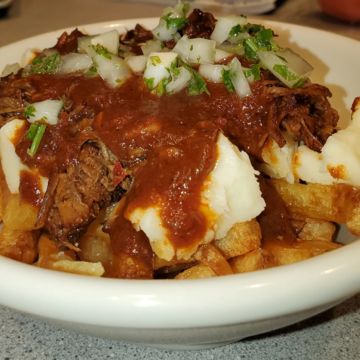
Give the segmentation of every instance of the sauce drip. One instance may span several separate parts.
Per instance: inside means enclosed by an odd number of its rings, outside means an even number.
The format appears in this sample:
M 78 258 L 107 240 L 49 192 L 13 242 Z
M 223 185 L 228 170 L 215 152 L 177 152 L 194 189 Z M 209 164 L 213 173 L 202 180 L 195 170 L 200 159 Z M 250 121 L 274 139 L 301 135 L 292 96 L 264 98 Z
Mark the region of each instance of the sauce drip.
M 262 91 L 262 82 L 255 82 L 252 90 L 254 95 L 241 99 L 235 94 L 229 93 L 222 84 L 207 84 L 211 95 L 189 96 L 185 90 L 174 95 L 159 97 L 150 93 L 141 77 L 134 76 L 119 88 L 111 88 L 99 77 L 33 75 L 31 81 L 34 91 L 30 102 L 62 98 L 68 99 L 72 109 L 80 108 L 93 110 L 95 121 L 81 119 L 81 124 L 70 114 L 63 112 L 58 125 L 49 128 L 35 157 L 30 159 L 25 152 L 29 144 L 25 139 L 17 147 L 17 152 L 24 162 L 40 169 L 41 174 L 49 175 L 53 168 L 64 169 L 69 162 L 75 161 L 79 147 L 86 136 L 95 136 L 100 138 L 135 178 L 133 186 L 128 195 L 127 212 L 133 208 L 160 205 L 162 219 L 172 242 L 177 247 L 191 246 L 193 241 L 201 239 L 206 233 L 206 219 L 199 210 L 202 183 L 214 166 L 216 159 L 216 140 L 219 129 L 237 145 L 255 157 L 260 157 L 261 147 L 269 132 L 267 121 L 272 99 Z M 119 236 L 113 233 L 113 238 L 120 243 Z M 116 225 L 117 231 L 121 233 L 120 225 Z M 131 238 L 129 234 L 123 236 Z

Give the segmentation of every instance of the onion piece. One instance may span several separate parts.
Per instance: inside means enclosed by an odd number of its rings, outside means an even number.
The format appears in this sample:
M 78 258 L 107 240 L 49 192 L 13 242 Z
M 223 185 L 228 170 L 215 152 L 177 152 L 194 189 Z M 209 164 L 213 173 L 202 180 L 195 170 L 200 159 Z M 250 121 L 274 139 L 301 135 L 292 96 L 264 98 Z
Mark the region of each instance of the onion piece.
M 214 59 L 215 63 L 217 63 L 223 61 L 224 61 L 230 57 L 234 55 L 233 54 L 229 52 L 225 51 L 221 49 L 216 49 L 215 51 L 215 55 Z
M 144 79 L 148 86 L 150 90 L 154 89 L 161 81 L 170 77 L 170 71 L 171 67 L 175 64 L 178 57 L 177 53 L 171 52 L 156 52 L 150 54 L 147 60 L 146 68 L 144 74 Z
M 229 63 L 230 77 L 233 85 L 238 96 L 242 98 L 251 94 L 251 90 L 248 82 L 243 72 L 242 67 L 240 61 L 236 58 L 235 58 Z
M 56 125 L 58 122 L 58 117 L 61 110 L 63 106 L 63 101 L 59 100 L 47 100 L 39 102 L 33 103 L 29 105 L 25 108 L 25 114 L 29 122 L 32 123 L 36 121 L 41 121 L 46 123 L 50 125 Z
M 155 38 L 161 41 L 168 41 L 174 38 L 174 37 L 178 30 L 176 28 L 168 27 L 166 21 L 162 18 L 161 18 L 158 25 L 152 30 L 152 32 Z
M 99 54 L 94 54 L 93 60 L 96 66 L 98 73 L 102 79 L 108 83 L 111 87 L 115 87 L 120 86 L 131 76 L 131 72 L 126 62 L 122 59 L 118 57 L 113 55 L 109 58 Z
M 280 57 L 275 53 L 271 51 L 259 51 L 257 54 L 259 58 L 262 65 L 267 69 L 276 77 L 282 82 L 286 85 L 291 88 L 296 87 L 303 84 L 306 79 L 309 72 L 305 73 L 299 74 L 293 70 L 288 62 Z
M 226 52 L 237 55 L 242 56 L 246 53 L 242 44 L 236 44 L 224 43 L 218 46 L 219 49 Z
M 95 36 L 91 38 L 90 43 L 92 45 L 97 46 L 95 45 L 100 45 L 104 47 L 110 52 L 113 54 L 117 55 L 118 54 L 119 42 L 119 34 L 117 30 L 111 30 L 111 31 L 100 34 Z
M 246 24 L 248 22 L 247 21 L 246 17 L 240 16 L 228 16 L 224 17 L 220 17 L 217 21 L 214 29 L 212 33 L 210 39 L 215 40 L 217 44 L 222 44 L 224 41 L 228 39 L 231 29 L 236 26 L 239 25 L 241 26 Z
M 134 56 L 133 57 L 132 55 L 125 58 L 125 61 L 132 71 L 132 72 L 137 73 L 141 73 L 145 71 L 147 60 L 147 56 L 142 55 Z
M 211 64 L 215 62 L 216 43 L 214 40 L 210 40 L 202 38 L 196 38 L 190 39 L 185 34 L 177 43 L 173 50 L 175 52 L 179 54 L 183 61 L 192 64 Z
M 94 36 L 84 36 L 78 38 L 78 47 L 77 49 L 79 53 L 87 53 L 91 45 L 91 41 Z
M 1 74 L 1 77 L 3 77 L 7 76 L 11 74 L 17 74 L 17 73 L 20 69 L 21 68 L 19 63 L 15 63 L 13 64 L 9 64 L 5 66 Z
M 173 76 L 173 79 L 166 85 L 166 89 L 167 93 L 172 94 L 180 91 L 186 87 L 189 83 L 192 78 L 192 75 L 189 70 L 188 71 L 185 67 L 181 66 L 182 67 L 177 68 L 178 72 L 177 76 Z
M 60 73 L 70 73 L 79 71 L 84 72 L 85 72 L 91 67 L 93 63 L 91 58 L 89 55 L 85 54 L 74 53 L 70 53 L 61 57 L 61 61 L 59 70 L 57 71 Z
M 294 52 L 290 49 L 288 48 L 284 48 L 286 49 L 281 49 L 276 52 L 277 55 L 286 60 L 290 69 L 291 69 L 300 76 L 309 76 L 313 69 L 313 67 L 304 59 L 298 54 Z
M 150 53 L 155 52 L 161 52 L 162 48 L 162 44 L 161 41 L 157 40 L 147 40 L 142 46 L 141 44 L 141 49 L 143 53 L 143 55 L 148 56 Z
M 223 82 L 223 78 L 222 73 L 223 75 L 223 70 L 226 69 L 226 66 L 217 64 L 216 65 L 212 64 L 204 64 L 200 65 L 198 70 L 201 76 L 202 76 L 209 81 L 216 83 L 220 83 Z

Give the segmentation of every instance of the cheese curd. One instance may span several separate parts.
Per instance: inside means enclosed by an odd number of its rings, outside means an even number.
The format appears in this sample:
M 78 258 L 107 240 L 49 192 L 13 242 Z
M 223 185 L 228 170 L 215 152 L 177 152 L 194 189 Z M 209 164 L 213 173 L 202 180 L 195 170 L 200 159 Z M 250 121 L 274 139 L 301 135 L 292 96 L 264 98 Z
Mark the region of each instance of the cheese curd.
M 246 153 L 237 149 L 224 135 L 220 133 L 217 140 L 217 159 L 214 167 L 202 186 L 200 212 L 207 218 L 207 230 L 201 239 L 196 239 L 191 246 L 177 249 L 170 241 L 168 231 L 165 227 L 161 218 L 160 205 L 146 208 L 137 208 L 126 216 L 136 229 L 144 231 L 148 238 L 155 254 L 162 259 L 169 260 L 175 257 L 179 259 L 189 259 L 197 249 L 199 245 L 208 243 L 214 239 L 223 238 L 235 223 L 251 220 L 261 213 L 265 207 L 265 203 L 262 197 L 259 185 L 256 178 L 257 173 L 252 166 Z

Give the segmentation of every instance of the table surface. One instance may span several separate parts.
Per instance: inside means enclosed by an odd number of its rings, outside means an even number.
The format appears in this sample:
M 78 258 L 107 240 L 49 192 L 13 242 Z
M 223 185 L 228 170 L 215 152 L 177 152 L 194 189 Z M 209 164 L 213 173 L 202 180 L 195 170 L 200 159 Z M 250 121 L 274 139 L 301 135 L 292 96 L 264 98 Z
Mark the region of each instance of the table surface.
M 31 359 L 106 359 L 110 358 L 123 359 L 287 359 L 348 359 L 358 359 L 360 355 L 360 294 L 327 312 L 287 328 L 215 349 L 192 352 L 161 350 L 115 341 L 101 339 L 64 330 L 6 308 L 0 306 L 0 360 Z M 34 0 L 15 0 L 7 18 L 0 20 L 0 46 L 34 35 L 49 31 L 88 23 L 120 19 L 158 16 L 163 6 L 139 1 L 91 0 L 64 0 L 60 1 Z M 272 13 L 260 16 L 260 18 L 286 22 L 309 26 L 333 32 L 360 40 L 360 25 L 347 24 L 322 14 L 315 0 L 289 0 L 280 2 L 280 6 Z

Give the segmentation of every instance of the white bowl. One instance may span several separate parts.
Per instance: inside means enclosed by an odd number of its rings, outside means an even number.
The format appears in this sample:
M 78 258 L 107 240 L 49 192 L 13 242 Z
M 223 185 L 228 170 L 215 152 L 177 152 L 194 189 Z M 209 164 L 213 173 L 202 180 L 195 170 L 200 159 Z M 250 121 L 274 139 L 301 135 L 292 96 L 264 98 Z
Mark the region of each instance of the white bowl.
M 201 348 L 215 346 L 286 326 L 316 314 L 333 306 L 360 291 L 360 239 L 356 240 L 343 230 L 338 239 L 345 243 L 351 243 L 339 249 L 299 263 L 256 272 L 202 280 L 181 281 L 161 280 L 156 281 L 103 279 L 62 273 L 38 268 L 0 257 L 0 304 L 58 323 L 62 326 L 101 336 L 174 348 Z M 314 81 L 326 83 L 335 94 L 334 103 L 342 116 L 347 115 L 353 98 L 358 94 L 358 82 L 354 72 L 360 61 L 359 42 L 325 32 L 293 25 L 268 22 L 279 33 L 286 36 L 283 42 L 290 42 L 315 65 Z M 30 48 L 51 46 L 63 30 L 31 38 L 0 49 L 0 71 L 5 64 L 18 61 L 25 49 Z M 125 29 L 139 22 L 150 28 L 155 23 L 155 19 L 139 19 L 81 26 L 93 34 L 110 28 Z M 336 53 L 332 50 L 335 42 L 337 47 Z

